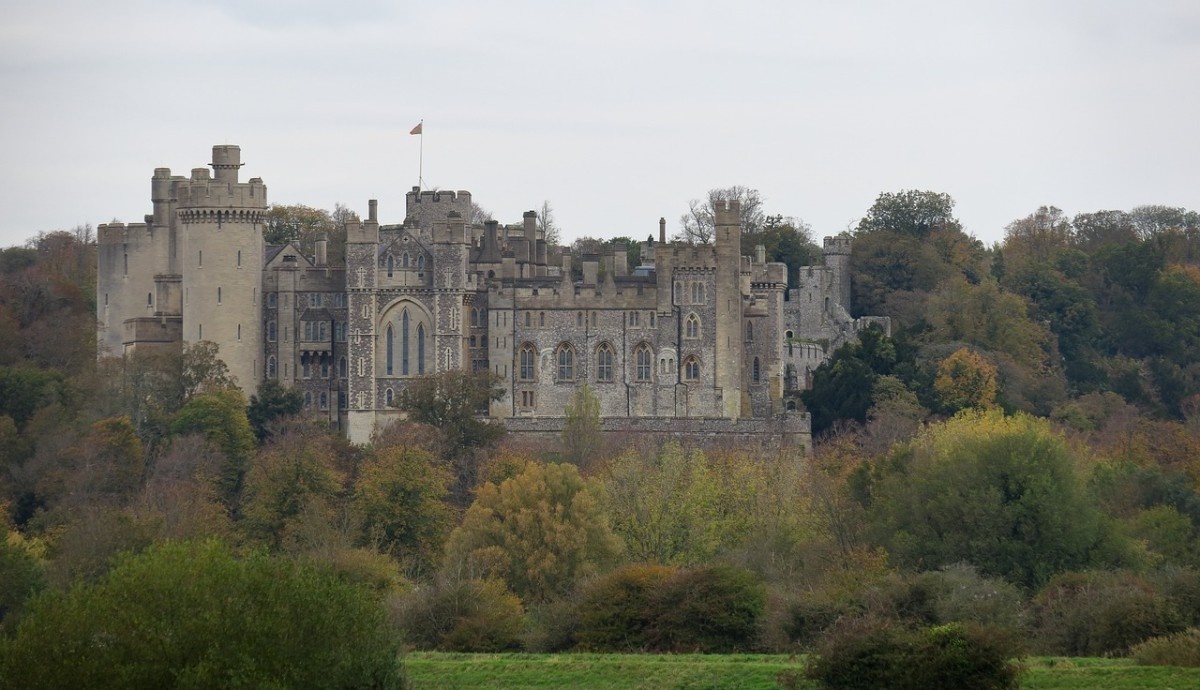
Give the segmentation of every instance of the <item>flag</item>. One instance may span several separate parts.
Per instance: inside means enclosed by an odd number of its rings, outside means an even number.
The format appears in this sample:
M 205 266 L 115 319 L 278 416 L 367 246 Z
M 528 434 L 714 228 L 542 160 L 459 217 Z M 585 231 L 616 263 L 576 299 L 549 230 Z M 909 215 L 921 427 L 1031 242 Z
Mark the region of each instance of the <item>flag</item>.
M 410 132 L 410 135 L 419 135 L 423 134 L 422 128 L 423 126 L 423 121 L 417 124 Z

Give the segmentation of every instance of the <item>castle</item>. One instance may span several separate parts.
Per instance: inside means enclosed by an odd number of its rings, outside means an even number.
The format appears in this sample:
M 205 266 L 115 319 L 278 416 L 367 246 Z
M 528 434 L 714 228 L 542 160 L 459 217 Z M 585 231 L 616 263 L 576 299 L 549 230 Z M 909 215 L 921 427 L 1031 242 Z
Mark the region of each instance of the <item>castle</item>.
M 413 378 L 452 369 L 491 370 L 504 382 L 505 395 L 487 411 L 515 431 L 554 432 L 577 386 L 586 381 L 597 397 L 606 430 L 745 435 L 771 431 L 807 444 L 809 418 L 795 398 L 815 368 L 866 324 L 886 320 L 848 316 L 850 239 L 825 238 L 824 265 L 800 268 L 800 284 L 788 290 L 786 265 L 766 262 L 762 246 L 744 257 L 737 202 L 717 207 L 713 245 L 667 243 L 665 221 L 659 220 L 658 241 L 643 248 L 641 265 L 629 267 L 626 247 L 604 256 L 583 255 L 581 276 L 572 274 L 569 253 L 558 266 L 547 263 L 548 245 L 531 210 L 518 226 L 471 225 L 471 193 L 413 190 L 407 194 L 404 222 L 381 225 L 376 201 L 370 200 L 366 220 L 348 224 L 344 266 L 328 264 L 325 240 L 307 257 L 295 245 L 265 246 L 261 237 L 268 210 L 266 187 L 260 177 L 240 182 L 241 154 L 239 146 L 214 145 L 211 168 L 194 168 L 190 177 L 172 176 L 169 168 L 155 168 L 151 181 L 152 212 L 143 223 L 98 226 L 98 315 L 101 353 L 120 354 L 162 345 L 213 341 L 239 385 L 249 394 L 267 377 L 303 390 L 306 411 L 342 428 L 353 442 L 367 442 L 374 431 L 402 414 L 394 403 Z

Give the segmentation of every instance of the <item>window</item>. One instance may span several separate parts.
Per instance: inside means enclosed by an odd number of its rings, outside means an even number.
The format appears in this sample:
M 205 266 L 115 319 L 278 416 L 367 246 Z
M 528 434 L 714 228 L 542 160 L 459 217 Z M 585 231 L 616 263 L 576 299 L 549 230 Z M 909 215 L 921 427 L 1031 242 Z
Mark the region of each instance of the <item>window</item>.
M 576 326 L 582 329 L 583 325 L 583 312 L 577 312 L 576 317 Z
M 241 250 L 238 250 L 237 253 L 236 263 L 238 268 L 241 268 L 242 264 L 242 254 Z
M 691 283 L 692 299 L 692 304 L 703 304 L 705 300 L 705 286 L 703 282 L 695 281 Z
M 533 391 L 521 391 L 521 407 L 524 409 L 532 409 L 535 404 L 535 395 Z
M 312 407 L 312 392 L 305 392 L 304 397 L 304 406 L 306 409 Z
M 673 304 L 679 305 L 682 301 L 683 282 L 681 281 L 675 281 L 673 284 Z
M 319 341 L 323 342 L 328 339 L 328 322 L 322 321 L 318 323 L 319 329 L 318 335 L 319 337 Z
M 424 269 L 425 265 L 425 259 L 424 255 L 419 255 L 417 258 L 417 269 Z
M 408 268 L 410 265 L 410 255 L 406 252 L 402 254 L 401 263 L 402 268 Z
M 613 367 L 614 353 L 612 347 L 607 343 L 603 343 L 596 349 L 596 381 L 609 382 L 613 381 Z
M 476 308 L 471 308 L 471 327 L 480 327 L 480 310 Z
M 469 347 L 473 349 L 477 347 L 478 341 L 477 336 L 471 335 L 469 338 Z
M 304 357 L 302 360 L 302 378 L 310 378 L 311 374 L 311 366 L 310 361 L 308 357 Z
M 389 407 L 393 406 L 394 400 L 394 393 L 393 389 L 389 388 L 385 390 L 385 404 Z
M 685 320 L 685 337 L 689 339 L 698 339 L 700 336 L 700 319 L 695 313 L 691 313 Z
M 269 308 L 276 308 L 278 303 L 277 300 L 277 293 L 271 292 L 273 293 L 268 293 L 267 302 Z
M 527 328 L 531 327 L 531 323 L 532 317 L 531 312 L 527 311 L 524 314 L 524 326 Z
M 533 345 L 528 343 L 523 345 L 519 353 L 519 379 L 525 381 L 532 381 L 535 377 L 535 372 L 536 352 Z
M 394 274 L 394 259 L 391 255 L 387 255 L 386 264 L 387 277 L 391 278 Z
M 753 383 L 760 383 L 761 377 L 760 361 L 758 357 L 753 358 L 752 375 L 752 379 Z
M 409 361 L 410 363 L 410 348 L 409 333 L 410 319 L 407 309 L 402 311 L 401 324 L 401 375 L 408 376 L 410 372 Z
M 752 322 L 747 321 L 746 326 L 746 342 L 752 342 L 754 339 L 753 327 Z
M 686 381 L 699 381 L 700 377 L 700 364 L 698 358 L 694 356 L 689 356 L 684 361 L 684 377 Z
M 321 377 L 327 379 L 330 377 L 330 363 L 328 359 L 322 357 L 320 364 Z
M 338 391 L 338 403 L 339 409 L 347 409 L 348 405 L 348 397 L 346 391 Z
M 268 378 L 275 378 L 277 371 L 277 362 L 276 357 L 272 355 L 268 357 L 267 364 L 267 369 L 266 373 Z
M 339 359 L 338 366 L 338 374 L 339 378 L 346 378 L 348 373 L 347 360 L 344 356 Z
M 655 313 L 650 311 L 648 316 L 649 322 L 649 327 L 654 328 L 656 324 L 655 321 Z
M 152 293 L 147 292 L 147 306 L 152 306 L 153 302 Z
M 635 367 L 635 380 L 639 382 L 649 382 L 652 380 L 653 358 L 653 354 L 650 347 L 647 343 L 642 343 L 636 347 L 634 351 Z
M 425 371 L 425 330 L 423 324 L 419 324 L 417 328 L 417 370 L 419 375 L 424 375 Z
M 574 349 L 570 344 L 564 343 L 558 347 L 556 354 L 558 371 L 557 381 L 562 382 L 573 381 L 575 377 Z
M 322 303 L 321 294 L 319 293 L 309 293 L 309 307 L 320 307 Z
M 633 328 L 640 327 L 640 312 L 628 312 L 628 325 Z
M 217 291 L 217 303 L 219 306 L 222 302 L 222 288 L 218 286 Z
M 385 350 L 385 373 L 389 376 L 393 375 L 394 365 L 394 331 L 391 324 L 387 326 L 385 338 L 386 339 Z
M 539 327 L 545 328 L 545 312 L 539 312 L 538 323 Z
M 787 330 L 785 333 L 785 339 L 790 340 L 794 339 L 794 334 L 792 330 Z
M 319 395 L 319 408 L 322 410 L 328 410 L 328 396 L 327 392 L 321 392 Z

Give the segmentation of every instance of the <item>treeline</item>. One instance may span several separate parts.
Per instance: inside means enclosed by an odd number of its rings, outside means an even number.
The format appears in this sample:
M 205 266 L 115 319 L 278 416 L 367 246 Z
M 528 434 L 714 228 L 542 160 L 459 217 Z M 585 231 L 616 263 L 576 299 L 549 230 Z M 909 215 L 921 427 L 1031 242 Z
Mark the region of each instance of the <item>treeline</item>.
M 1133 234 L 1104 233 L 1082 215 L 1068 222 L 1047 209 L 1014 224 L 1005 243 L 988 249 L 961 232 L 943 195 L 904 193 L 880 197 L 857 231 L 853 271 L 862 311 L 894 317 L 893 337 L 869 330 L 817 371 L 806 401 L 822 434 L 812 454 L 741 448 L 699 448 L 629 439 L 605 447 L 586 387 L 568 409 L 569 433 L 558 443 L 519 443 L 473 413 L 498 393 L 494 380 L 454 372 L 427 377 L 400 399 L 410 418 L 359 448 L 303 416 L 297 395 L 269 381 L 251 401 L 241 397 L 211 344 L 96 362 L 88 237 L 71 234 L 0 252 L 0 317 L 11 319 L 0 364 L 0 490 L 5 530 L 0 555 L 0 687 L 153 685 L 182 666 L 202 685 L 221 667 L 248 684 L 261 684 L 287 668 L 319 675 L 320 666 L 293 660 L 320 657 L 323 628 L 347 643 L 335 647 L 343 665 L 324 683 L 387 686 L 402 682 L 392 653 L 402 647 L 451 650 L 817 651 L 812 673 L 829 685 L 867 673 L 872 657 L 902 650 L 969 650 L 1011 684 L 1015 671 L 1004 660 L 1021 654 L 1132 655 L 1150 663 L 1195 664 L 1200 612 L 1200 436 L 1190 375 L 1197 272 L 1190 254 L 1193 213 L 1146 231 L 1145 209 L 1125 215 Z M 166 621 L 199 621 L 172 639 L 191 652 L 163 648 L 141 633 Z M 97 636 L 121 641 L 80 657 Z M 290 640 L 267 650 L 252 643 L 262 635 Z M 154 593 L 125 607 L 134 590 Z M 224 601 L 197 592 L 229 591 Z

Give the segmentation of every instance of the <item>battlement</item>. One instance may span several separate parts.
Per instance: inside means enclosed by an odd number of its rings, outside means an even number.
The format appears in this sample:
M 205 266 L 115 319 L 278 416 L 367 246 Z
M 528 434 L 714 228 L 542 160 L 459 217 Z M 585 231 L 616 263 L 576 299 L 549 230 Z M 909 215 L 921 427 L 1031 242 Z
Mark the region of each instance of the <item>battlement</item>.
M 145 223 L 133 223 L 127 224 L 118 221 L 97 225 L 97 242 L 102 245 L 111 244 L 121 244 L 138 240 L 137 233 L 146 234 L 149 230 L 149 226 Z
M 826 254 L 850 254 L 852 247 L 853 239 L 841 236 L 833 237 L 826 236 L 823 240 L 823 249 Z
M 740 202 L 737 200 L 717 200 L 714 205 L 715 217 L 715 226 L 721 226 L 740 225 Z

